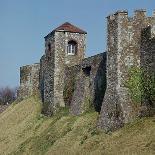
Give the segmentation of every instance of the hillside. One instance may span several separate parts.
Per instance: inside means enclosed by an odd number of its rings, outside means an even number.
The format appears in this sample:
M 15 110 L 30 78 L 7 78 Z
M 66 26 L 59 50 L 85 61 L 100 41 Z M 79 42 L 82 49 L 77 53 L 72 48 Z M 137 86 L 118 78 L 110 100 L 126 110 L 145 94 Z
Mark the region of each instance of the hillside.
M 0 105 L 0 113 L 1 113 L 7 109 L 9 105 Z
M 44 116 L 40 114 L 41 108 L 41 103 L 37 97 L 31 97 L 17 104 L 15 103 L 10 106 L 7 110 L 0 114 L 0 155 L 22 155 L 20 154 L 29 155 L 39 155 L 44 154 L 51 155 L 62 155 L 69 154 L 73 155 L 75 154 L 79 155 L 84 154 L 91 154 L 98 155 L 102 154 L 109 155 L 129 155 L 133 154 L 136 155 L 151 155 L 155 154 L 155 118 L 145 118 L 137 121 L 131 124 L 126 125 L 125 127 L 113 133 L 106 134 L 101 131 L 96 130 L 96 122 L 98 115 L 96 112 L 92 112 L 86 113 L 80 116 L 73 116 L 69 115 L 67 109 L 62 109 L 58 114 L 53 117 L 49 118 Z

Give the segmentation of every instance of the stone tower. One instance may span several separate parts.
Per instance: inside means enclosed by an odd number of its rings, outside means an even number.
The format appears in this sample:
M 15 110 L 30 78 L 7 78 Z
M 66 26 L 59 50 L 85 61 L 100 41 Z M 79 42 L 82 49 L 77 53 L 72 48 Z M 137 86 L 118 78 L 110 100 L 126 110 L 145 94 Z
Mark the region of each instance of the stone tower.
M 128 89 L 123 85 L 128 78 L 128 74 L 129 68 L 134 67 L 141 67 L 142 65 L 141 61 L 143 56 L 142 53 L 142 30 L 149 26 L 153 28 L 155 25 L 155 16 L 149 17 L 146 16 L 146 10 L 136 10 L 133 17 L 128 17 L 128 11 L 119 11 L 114 14 L 107 17 L 108 22 L 108 26 L 107 55 L 107 88 L 106 92 L 102 106 L 99 122 L 99 126 L 104 129 L 108 131 L 109 130 L 114 130 L 119 127 L 126 123 L 132 121 L 136 117 L 134 111 Z
M 64 82 L 64 71 L 66 66 L 72 66 L 80 63 L 84 57 L 85 53 L 86 43 L 86 32 L 75 26 L 67 22 L 66 22 L 54 30 L 45 37 L 45 55 L 41 58 L 40 65 L 41 65 L 40 78 L 41 95 L 43 100 L 43 112 L 47 115 L 51 115 L 60 107 L 64 107 L 65 105 L 63 97 Z

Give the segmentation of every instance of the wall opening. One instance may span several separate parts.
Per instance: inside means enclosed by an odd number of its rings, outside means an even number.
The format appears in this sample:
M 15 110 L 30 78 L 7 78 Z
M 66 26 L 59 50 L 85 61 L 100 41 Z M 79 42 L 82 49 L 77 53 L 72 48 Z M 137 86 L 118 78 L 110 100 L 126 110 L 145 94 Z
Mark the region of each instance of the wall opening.
M 91 66 L 87 66 L 89 67 L 82 68 L 83 72 L 86 76 L 90 76 L 91 68 Z
M 75 55 L 77 52 L 77 43 L 74 41 L 72 40 L 68 42 L 67 49 L 67 54 L 70 55 Z

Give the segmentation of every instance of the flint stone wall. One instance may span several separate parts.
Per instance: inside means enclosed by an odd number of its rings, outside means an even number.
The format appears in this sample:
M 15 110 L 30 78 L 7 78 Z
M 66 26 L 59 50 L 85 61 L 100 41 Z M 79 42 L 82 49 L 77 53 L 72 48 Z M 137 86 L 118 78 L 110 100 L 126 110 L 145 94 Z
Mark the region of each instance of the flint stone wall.
M 145 75 L 155 75 L 155 14 L 151 17 L 146 17 L 146 10 L 137 10 L 133 17 L 128 17 L 128 11 L 119 11 L 114 14 L 107 17 L 108 21 L 107 53 L 97 55 L 84 59 L 84 55 L 86 44 L 86 34 L 66 32 L 64 31 L 52 31 L 49 35 L 45 37 L 45 54 L 40 61 L 40 70 L 39 68 L 39 64 L 21 67 L 20 87 L 18 95 L 20 97 L 25 97 L 34 94 L 38 91 L 38 84 L 40 90 L 43 103 L 43 113 L 47 115 L 51 115 L 57 111 L 61 107 L 66 106 L 70 108 L 71 114 L 78 115 L 93 107 L 96 111 L 100 112 L 100 117 L 98 122 L 98 126 L 106 131 L 113 131 L 127 123 L 132 121 L 139 116 L 139 111 L 135 111 L 133 103 L 128 88 L 125 87 L 125 83 L 128 79 L 129 73 L 129 69 L 133 67 L 137 67 L 141 68 L 145 71 Z M 76 41 L 78 45 L 78 52 L 74 55 L 67 55 L 67 45 L 70 40 Z M 140 103 L 138 108 L 141 109 L 155 108 L 154 100 L 147 100 L 150 98 L 142 98 L 142 102 Z M 149 107 L 147 102 L 151 103 Z
M 20 67 L 20 86 L 18 91 L 18 95 L 17 97 L 21 99 L 32 95 L 38 94 L 39 90 L 39 77 L 40 65 L 41 64 L 37 63 L 36 64 L 24 66 L 22 67 Z
M 39 80 L 39 88 L 42 101 L 44 104 L 44 98 L 45 84 L 45 75 L 46 63 L 46 59 L 45 55 L 43 55 L 40 60 L 40 65 Z
M 63 94 L 65 105 L 66 107 L 70 107 L 71 105 L 71 103 L 74 91 L 75 91 L 75 84 L 78 76 L 81 70 L 81 66 L 80 64 L 78 65 L 72 66 L 70 67 L 66 66 L 65 68 L 64 81 L 64 85 Z
M 141 34 L 142 30 L 149 25 L 154 26 L 155 17 L 146 17 L 146 13 L 145 10 L 137 10 L 132 18 L 128 17 L 127 11 L 119 11 L 112 15 L 108 17 L 108 38 L 107 43 L 108 41 L 107 58 L 107 88 L 103 103 L 99 121 L 98 123 L 99 127 L 107 131 L 111 130 L 115 130 L 120 127 L 124 124 L 132 121 L 139 115 L 133 107 L 133 103 L 129 94 L 128 90 L 124 84 L 128 78 L 128 72 L 131 67 L 140 67 L 141 57 L 140 59 L 141 51 Z
M 88 58 L 85 58 L 82 62 L 82 63 L 77 66 L 76 65 L 76 70 L 74 67 L 74 75 L 76 75 L 75 79 L 74 90 L 72 97 L 72 99 L 70 105 L 70 110 L 71 114 L 78 115 L 83 113 L 84 112 L 85 112 L 91 108 L 93 108 L 97 111 L 100 111 L 101 105 L 103 99 L 106 86 L 106 81 L 105 76 L 106 72 L 105 68 L 106 64 L 106 53 L 102 53 Z M 69 79 L 69 76 L 68 78 L 65 79 Z
M 152 88 L 154 86 L 153 83 L 155 83 L 155 48 L 155 24 L 154 26 L 150 26 L 149 24 L 149 26 L 142 30 L 141 50 L 141 67 L 143 71 L 145 82 L 145 84 L 149 86 L 150 85 L 150 81 L 151 79 L 151 84 Z M 144 85 L 145 94 L 143 98 L 142 99 L 142 110 L 141 112 L 142 116 L 150 116 L 154 115 L 155 111 L 155 98 L 151 97 L 148 89 L 147 88 L 146 90 Z
M 54 103 L 54 79 L 55 61 L 55 37 L 53 33 L 46 38 L 45 39 L 45 55 L 41 57 L 40 64 L 41 67 L 40 72 L 40 87 L 43 104 L 42 113 L 49 116 L 56 112 L 56 105 Z
M 41 77 L 40 81 L 41 85 L 40 86 L 42 89 L 41 93 L 43 98 L 43 113 L 47 115 L 51 115 L 56 112 L 59 108 L 60 107 L 64 107 L 65 105 L 63 93 L 64 88 L 64 84 L 65 68 L 68 66 L 72 66 L 80 63 L 84 57 L 85 48 L 85 44 L 86 34 L 77 33 L 65 32 L 60 32 L 56 31 L 51 33 L 46 37 L 45 38 L 45 48 L 46 46 L 45 54 L 44 58 L 41 59 Z M 77 53 L 74 55 L 68 55 L 67 52 L 67 47 L 69 40 L 73 40 L 77 42 L 78 48 Z M 50 45 L 50 50 L 49 47 L 49 43 Z

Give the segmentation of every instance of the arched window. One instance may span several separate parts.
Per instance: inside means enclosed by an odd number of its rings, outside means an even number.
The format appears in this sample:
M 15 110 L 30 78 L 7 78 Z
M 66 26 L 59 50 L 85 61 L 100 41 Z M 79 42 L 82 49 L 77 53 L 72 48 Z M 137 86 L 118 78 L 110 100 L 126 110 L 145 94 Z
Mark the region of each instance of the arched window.
M 75 55 L 77 52 L 77 43 L 76 42 L 72 40 L 73 41 L 69 41 L 68 43 L 67 50 L 67 54 L 70 55 Z

